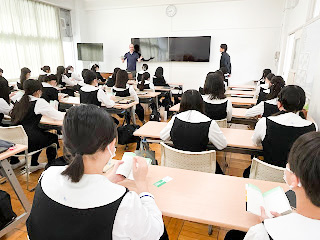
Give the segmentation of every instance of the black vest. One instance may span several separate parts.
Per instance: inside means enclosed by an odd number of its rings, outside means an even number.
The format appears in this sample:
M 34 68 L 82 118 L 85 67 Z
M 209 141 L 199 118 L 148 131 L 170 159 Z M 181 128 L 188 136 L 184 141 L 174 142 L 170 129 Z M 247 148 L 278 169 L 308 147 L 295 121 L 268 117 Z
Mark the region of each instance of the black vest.
M 65 206 L 54 201 L 43 192 L 40 181 L 36 189 L 31 212 L 26 224 L 30 240 L 55 240 L 59 239 L 68 240 L 85 240 L 89 239 L 100 240 L 111 240 L 114 221 L 119 207 L 123 198 L 129 190 L 127 188 L 126 191 L 120 198 L 113 202 L 103 206 L 86 209 L 79 209 Z
M 42 115 L 40 114 L 36 115 L 34 111 L 35 105 L 37 101 L 31 101 L 30 104 L 30 106 L 26 115 L 23 119 L 23 120 L 18 123 L 19 124 L 21 124 L 24 128 L 27 134 L 28 134 L 29 131 L 32 131 L 38 129 L 40 130 L 39 126 L 38 126 L 42 117 Z
M 265 90 L 267 90 L 261 87 L 260 90 L 257 101 L 257 105 L 258 104 L 262 101 L 265 101 L 267 97 L 268 94 L 263 91 Z
M 58 101 L 58 90 L 53 87 L 43 87 L 42 90 L 42 98 L 44 98 L 47 102 L 54 101 L 54 100 Z
M 208 135 L 211 122 L 212 121 L 198 123 L 194 123 L 186 122 L 181 120 L 176 117 L 173 124 L 172 128 L 170 132 L 170 136 L 175 148 L 181 150 L 186 151 L 197 152 L 206 151 L 209 140 Z
M 83 91 L 80 88 L 80 103 L 88 104 L 92 104 L 97 106 L 101 106 L 101 102 L 98 101 L 98 97 L 97 96 L 99 89 L 98 89 L 94 91 L 87 92 Z
M 2 113 L 0 113 L 0 127 L 2 125 L 2 121 L 4 117 L 4 114 Z
M 265 162 L 277 166 L 281 167 L 285 167 L 287 162 L 288 155 L 293 144 L 298 137 L 308 132 L 315 131 L 316 129 L 313 123 L 309 126 L 301 127 L 287 126 L 279 124 L 273 121 L 266 117 L 266 134 L 264 139 L 262 142 L 264 157 Z
M 225 119 L 227 116 L 227 100 L 226 102 L 219 104 L 213 104 L 205 102 L 205 114 L 210 118 L 214 120 L 218 120 Z
M 115 96 L 123 97 L 127 97 L 130 96 L 129 88 L 128 88 L 124 90 L 119 90 L 113 89 L 113 91 L 115 94 Z
M 263 117 L 268 117 L 274 114 L 279 112 L 278 106 L 277 105 L 271 104 L 264 102 L 264 112 L 262 116 Z

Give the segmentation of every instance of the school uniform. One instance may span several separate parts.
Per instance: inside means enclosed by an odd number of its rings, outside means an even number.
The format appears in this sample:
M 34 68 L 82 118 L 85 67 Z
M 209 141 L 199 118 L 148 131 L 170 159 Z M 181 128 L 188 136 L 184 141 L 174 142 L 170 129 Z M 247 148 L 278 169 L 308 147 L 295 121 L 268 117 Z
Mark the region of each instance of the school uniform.
M 38 126 L 43 115 L 52 118 L 56 120 L 63 120 L 64 114 L 60 112 L 54 108 L 45 100 L 41 98 L 37 98 L 30 95 L 30 106 L 26 115 L 23 120 L 18 123 L 18 125 L 22 125 L 27 134 L 28 138 L 28 151 L 30 152 L 41 149 L 55 143 L 58 145 L 58 138 L 56 134 L 53 134 L 42 129 Z M 56 150 L 52 148 L 48 148 L 47 153 L 48 161 L 54 160 L 56 156 Z M 31 165 L 34 166 L 38 165 L 37 161 L 40 154 L 40 152 L 32 155 Z
M 136 76 L 136 81 L 138 81 L 138 82 L 142 80 L 142 75 L 146 72 L 148 71 L 146 71 L 142 70 L 138 72 Z
M 74 183 L 66 176 L 60 174 L 65 170 L 66 166 L 54 166 L 49 168 L 44 172 L 36 189 L 32 209 L 26 224 L 29 236 L 31 240 L 53 239 L 61 239 L 68 240 L 79 239 L 112 240 L 137 239 L 159 239 L 163 233 L 164 227 L 161 210 L 160 212 L 151 193 L 145 192 L 138 194 L 120 185 L 110 182 L 107 177 L 99 174 L 84 174 L 79 183 Z
M 216 120 L 221 120 L 227 118 L 228 121 L 231 121 L 232 117 L 232 102 L 227 99 L 228 98 L 222 99 L 210 99 L 210 95 L 202 95 L 205 106 L 205 114 L 210 118 Z
M 100 73 L 101 72 L 98 72 L 94 71 L 98 80 L 102 81 L 100 82 L 104 82 L 107 80 L 105 79 L 104 79 Z
M 107 80 L 106 85 L 109 87 L 113 87 L 115 85 L 116 79 L 113 79 L 111 75 Z
M 127 84 L 126 87 L 127 88 L 117 88 L 115 85 L 112 89 L 112 90 L 115 94 L 115 96 L 122 97 L 129 97 L 129 96 L 133 97 L 135 101 L 139 102 L 139 99 L 137 94 L 133 87 L 133 86 Z
M 285 111 L 279 112 L 280 115 L 276 116 L 264 117 L 257 122 L 252 139 L 254 144 L 258 146 L 261 145 L 263 146 L 264 158 L 267 163 L 277 166 L 281 167 L 285 167 L 287 162 L 287 158 L 290 150 L 295 140 L 300 136 L 308 132 L 317 131 L 317 127 L 316 124 L 302 118 L 298 114 L 291 112 L 283 112 Z
M 99 106 L 101 106 L 101 104 L 103 104 L 108 108 L 112 108 L 115 104 L 115 102 L 108 97 L 106 93 L 101 89 L 98 88 L 98 87 L 86 84 L 85 86 L 81 87 L 80 92 L 80 102 L 86 104 L 91 104 Z
M 155 88 L 153 83 L 147 80 L 145 80 L 144 85 L 144 89 L 149 90 L 155 90 Z M 142 81 L 140 81 L 139 80 L 138 85 L 141 85 L 142 83 Z
M 267 84 L 262 84 L 258 86 L 256 90 L 256 96 L 258 96 L 257 100 L 257 104 L 258 104 L 262 101 L 265 101 L 267 98 L 267 96 L 270 92 L 269 85 Z
M 253 117 L 258 116 L 267 117 L 279 112 L 278 105 L 277 107 L 278 99 L 279 98 L 275 98 L 270 100 L 260 102 L 260 103 L 253 107 L 247 110 L 245 114 L 246 117 Z
M 58 98 L 58 93 L 59 93 L 57 89 L 48 83 L 46 82 L 42 82 L 42 96 L 40 96 L 46 100 L 46 101 L 50 103 L 50 101 L 59 101 Z
M 22 97 L 24 94 L 24 90 L 21 90 L 17 91 L 15 95 L 11 97 L 11 101 L 14 103 L 19 102 Z
M 154 86 L 168 86 L 167 82 L 166 81 L 162 75 L 162 77 L 158 77 L 154 76 L 152 81 L 153 81 Z
M 180 150 L 196 152 L 206 151 L 208 142 L 211 142 L 218 150 L 224 149 L 227 145 L 226 139 L 216 122 L 205 115 L 195 110 L 190 110 L 178 114 L 171 119 L 168 123 L 166 127 L 161 131 L 160 136 L 162 140 L 166 141 L 171 139 L 174 145 L 174 147 Z
M 4 117 L 4 115 L 9 115 L 9 114 L 13 107 L 13 104 L 6 103 L 8 102 L 2 98 L 0 98 L 0 126 L 2 123 L 2 121 Z
M 318 240 L 319 238 L 320 220 L 312 219 L 306 217 L 297 213 L 292 213 L 287 215 L 269 219 L 264 220 L 264 223 L 258 224 L 250 228 L 245 237 L 244 240 L 270 240 L 271 238 L 274 240 L 282 240 L 286 239 L 295 240 L 300 240 L 304 239 L 313 240 Z

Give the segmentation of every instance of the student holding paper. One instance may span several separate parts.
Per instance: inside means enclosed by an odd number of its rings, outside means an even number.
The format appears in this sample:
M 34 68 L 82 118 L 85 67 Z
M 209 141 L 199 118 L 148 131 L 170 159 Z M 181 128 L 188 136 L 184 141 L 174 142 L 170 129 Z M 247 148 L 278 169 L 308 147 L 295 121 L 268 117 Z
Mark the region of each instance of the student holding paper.
M 139 239 L 158 240 L 164 232 L 164 226 L 161 213 L 156 204 L 153 196 L 149 191 L 146 179 L 148 168 L 145 159 L 138 157 L 134 157 L 132 170 L 137 192 L 130 191 L 117 183 L 125 179 L 122 175 L 116 174 L 118 167 L 124 162 L 118 161 L 110 172 L 103 174 L 103 167 L 115 156 L 117 131 L 113 120 L 107 112 L 93 105 L 81 105 L 69 109 L 64 119 L 63 127 L 64 143 L 70 162 L 69 166 L 52 166 L 45 171 L 40 180 L 35 193 L 32 209 L 26 224 L 30 240 L 57 239 L 69 240 L 80 239 L 88 239 L 101 240 L 112 239 L 116 240 L 125 239 Z

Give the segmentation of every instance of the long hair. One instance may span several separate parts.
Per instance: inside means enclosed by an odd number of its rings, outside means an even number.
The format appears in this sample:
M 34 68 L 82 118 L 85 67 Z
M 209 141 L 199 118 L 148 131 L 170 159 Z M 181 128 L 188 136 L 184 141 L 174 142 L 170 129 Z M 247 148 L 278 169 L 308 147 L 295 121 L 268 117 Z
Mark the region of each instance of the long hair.
M 182 97 L 180 105 L 179 113 L 190 110 L 194 110 L 204 113 L 204 102 L 202 97 L 200 93 L 196 90 L 188 90 L 182 94 Z
M 113 69 L 115 70 L 114 71 L 112 75 L 112 79 L 115 83 L 116 81 L 116 76 L 118 72 L 118 71 L 121 69 L 117 67 Z
M 21 122 L 24 118 L 28 112 L 30 107 L 30 102 L 29 95 L 33 95 L 36 91 L 42 90 L 42 85 L 40 81 L 36 80 L 29 79 L 24 82 L 24 90 L 25 92 L 20 101 L 16 103 L 10 114 L 13 124 L 17 124 Z
M 65 157 L 70 161 L 71 161 L 67 168 L 62 173 L 62 175 L 66 176 L 73 182 L 79 182 L 84 174 L 84 170 L 83 155 L 91 155 L 99 151 L 104 151 L 107 146 L 116 138 L 117 132 L 115 124 L 109 113 L 94 105 L 79 105 L 81 106 L 76 106 L 69 109 L 65 116 L 63 124 L 63 135 L 65 150 Z
M 10 103 L 10 99 L 9 97 L 10 93 L 10 89 L 8 85 L 8 82 L 4 77 L 0 76 L 0 98 L 3 98 L 9 105 Z
M 117 73 L 116 78 L 116 82 L 115 87 L 120 88 L 126 89 L 126 85 L 129 79 L 128 77 L 128 73 L 124 70 L 119 70 Z
M 285 82 L 281 76 L 273 76 L 270 82 L 271 83 L 270 92 L 266 97 L 267 100 L 271 100 L 272 99 L 277 98 L 277 97 L 281 90 L 285 85 Z M 270 75 L 272 74 L 268 74 L 268 76 Z
M 262 76 L 260 80 L 262 80 L 266 78 L 268 74 L 272 73 L 271 69 L 264 69 L 263 72 Z
M 158 67 L 155 72 L 155 76 L 158 78 L 164 77 L 163 76 L 163 67 Z
M 21 69 L 20 80 L 21 87 L 23 90 L 23 85 L 26 80 L 26 75 L 29 73 L 31 73 L 31 70 L 29 68 L 25 67 Z
M 278 96 L 278 100 L 282 105 L 284 109 L 288 112 L 294 112 L 294 113 L 298 112 L 302 110 L 305 104 L 306 98 L 304 90 L 299 86 L 297 85 L 288 85 L 283 88 L 280 92 Z M 305 117 L 304 116 L 302 112 L 298 114 L 303 118 Z
M 143 91 L 145 87 L 145 81 L 149 79 L 150 79 L 150 74 L 148 72 L 144 72 L 142 75 L 142 78 L 140 83 L 138 83 L 137 88 L 141 91 Z
M 226 98 L 225 94 L 225 90 L 223 74 L 216 72 L 214 72 L 216 73 L 208 74 L 205 81 L 204 90 L 204 94 L 209 95 L 210 100 L 215 99 L 224 99 Z
M 65 70 L 64 66 L 58 66 L 57 69 L 57 74 L 56 72 L 57 78 L 57 83 L 60 84 L 61 84 L 62 80 L 62 76 L 65 74 Z

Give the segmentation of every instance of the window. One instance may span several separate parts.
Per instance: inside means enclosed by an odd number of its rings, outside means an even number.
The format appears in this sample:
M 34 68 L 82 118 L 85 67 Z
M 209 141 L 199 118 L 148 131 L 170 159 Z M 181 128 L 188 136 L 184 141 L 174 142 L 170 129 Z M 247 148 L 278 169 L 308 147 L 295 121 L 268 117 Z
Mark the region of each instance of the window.
M 320 15 L 320 0 L 314 0 L 314 5 L 313 14 L 313 18 L 314 18 Z
M 29 0 L 0 0 L 0 47 L 1 51 L 0 58 L 0 66 L 4 71 L 4 76 L 8 79 L 14 79 L 19 78 L 21 67 L 28 67 L 32 71 L 31 75 L 35 77 L 39 75 L 40 68 L 45 65 L 49 65 L 54 72 L 56 67 L 63 64 L 63 55 L 59 25 L 59 9 L 55 7 L 42 3 Z

